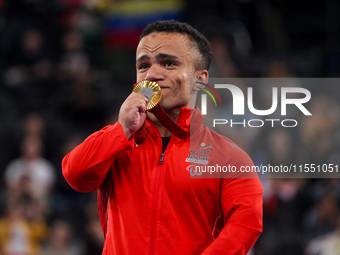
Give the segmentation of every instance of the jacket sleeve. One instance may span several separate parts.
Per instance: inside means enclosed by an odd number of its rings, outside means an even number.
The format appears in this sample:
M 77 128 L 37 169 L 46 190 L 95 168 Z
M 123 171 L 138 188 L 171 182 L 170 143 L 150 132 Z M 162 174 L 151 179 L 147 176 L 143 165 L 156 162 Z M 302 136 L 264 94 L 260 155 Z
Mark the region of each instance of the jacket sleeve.
M 134 146 L 134 138 L 129 139 L 128 141 L 119 122 L 118 122 L 113 125 L 109 125 L 87 137 L 84 141 L 65 156 L 62 162 L 62 171 L 65 178 L 70 185 L 72 187 L 76 190 L 82 192 L 90 192 L 96 190 L 102 183 L 114 160 L 118 157 L 120 153 Z
M 262 224 L 263 210 L 263 205 L 262 194 L 263 190 L 259 180 L 257 174 L 235 176 L 234 178 L 226 178 L 221 180 L 221 202 L 224 219 L 224 226 L 219 235 L 203 252 L 204 255 L 233 254 L 246 255 L 261 234 L 263 228 Z M 253 163 L 247 154 L 243 150 L 236 158 L 238 162 L 235 164 L 238 170 L 242 166 L 253 165 Z

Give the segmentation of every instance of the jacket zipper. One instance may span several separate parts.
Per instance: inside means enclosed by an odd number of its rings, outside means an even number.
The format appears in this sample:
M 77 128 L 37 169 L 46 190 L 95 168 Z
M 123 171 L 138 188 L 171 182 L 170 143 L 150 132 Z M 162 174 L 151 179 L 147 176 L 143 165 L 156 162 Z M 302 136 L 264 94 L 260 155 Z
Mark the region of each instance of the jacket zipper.
M 162 153 L 160 154 L 159 165 L 162 165 L 164 157 L 164 153 Z
M 164 158 L 164 152 L 162 152 L 159 159 L 158 164 L 156 175 L 156 179 L 154 191 L 153 203 L 152 207 L 151 230 L 150 249 L 150 255 L 153 255 L 154 249 L 156 226 L 156 222 L 157 206 L 158 194 L 160 177 L 162 166 Z M 167 147 L 168 149 L 170 142 L 170 140 Z

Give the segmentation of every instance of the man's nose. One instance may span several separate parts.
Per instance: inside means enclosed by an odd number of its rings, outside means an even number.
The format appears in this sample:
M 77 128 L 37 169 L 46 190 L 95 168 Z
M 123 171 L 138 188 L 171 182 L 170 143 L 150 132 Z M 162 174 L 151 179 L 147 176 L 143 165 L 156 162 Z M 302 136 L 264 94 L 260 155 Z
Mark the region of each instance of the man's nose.
M 147 80 L 156 81 L 160 81 L 164 79 L 164 77 L 160 67 L 156 65 L 152 65 L 148 70 L 145 78 Z

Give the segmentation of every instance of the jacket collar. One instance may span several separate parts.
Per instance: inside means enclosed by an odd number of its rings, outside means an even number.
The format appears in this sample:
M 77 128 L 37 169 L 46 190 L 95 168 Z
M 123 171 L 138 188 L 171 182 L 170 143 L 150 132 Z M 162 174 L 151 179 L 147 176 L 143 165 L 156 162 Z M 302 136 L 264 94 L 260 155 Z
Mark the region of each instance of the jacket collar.
M 204 116 L 202 115 L 200 110 L 197 108 L 193 109 L 187 108 L 182 107 L 176 124 L 186 131 L 190 133 L 190 135 L 191 135 L 196 132 L 201 128 L 203 127 Z M 152 122 L 151 120 L 147 118 L 148 120 L 147 125 L 150 129 L 150 126 L 154 126 L 156 129 L 156 127 Z
M 192 109 L 188 108 L 181 108 L 180 114 L 178 119 L 177 124 L 178 125 L 185 130 L 185 131 L 190 132 L 191 135 L 199 129 L 202 128 L 204 117 L 199 109 L 197 108 Z

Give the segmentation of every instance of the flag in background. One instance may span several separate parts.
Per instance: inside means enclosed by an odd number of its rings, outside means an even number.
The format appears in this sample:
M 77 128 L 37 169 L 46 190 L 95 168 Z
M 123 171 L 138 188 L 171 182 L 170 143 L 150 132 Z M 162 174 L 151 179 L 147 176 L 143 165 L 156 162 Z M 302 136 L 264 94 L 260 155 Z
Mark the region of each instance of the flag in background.
M 112 47 L 121 47 L 121 46 L 135 49 L 138 43 L 141 32 L 147 25 L 158 20 L 166 20 L 170 19 L 181 20 L 184 7 L 184 0 L 166 0 L 162 1 L 154 0 L 145 0 L 141 1 L 135 0 L 119 1 L 95 0 L 89 5 L 93 8 L 100 12 L 104 15 L 103 27 L 105 36 L 104 40 L 106 45 Z

